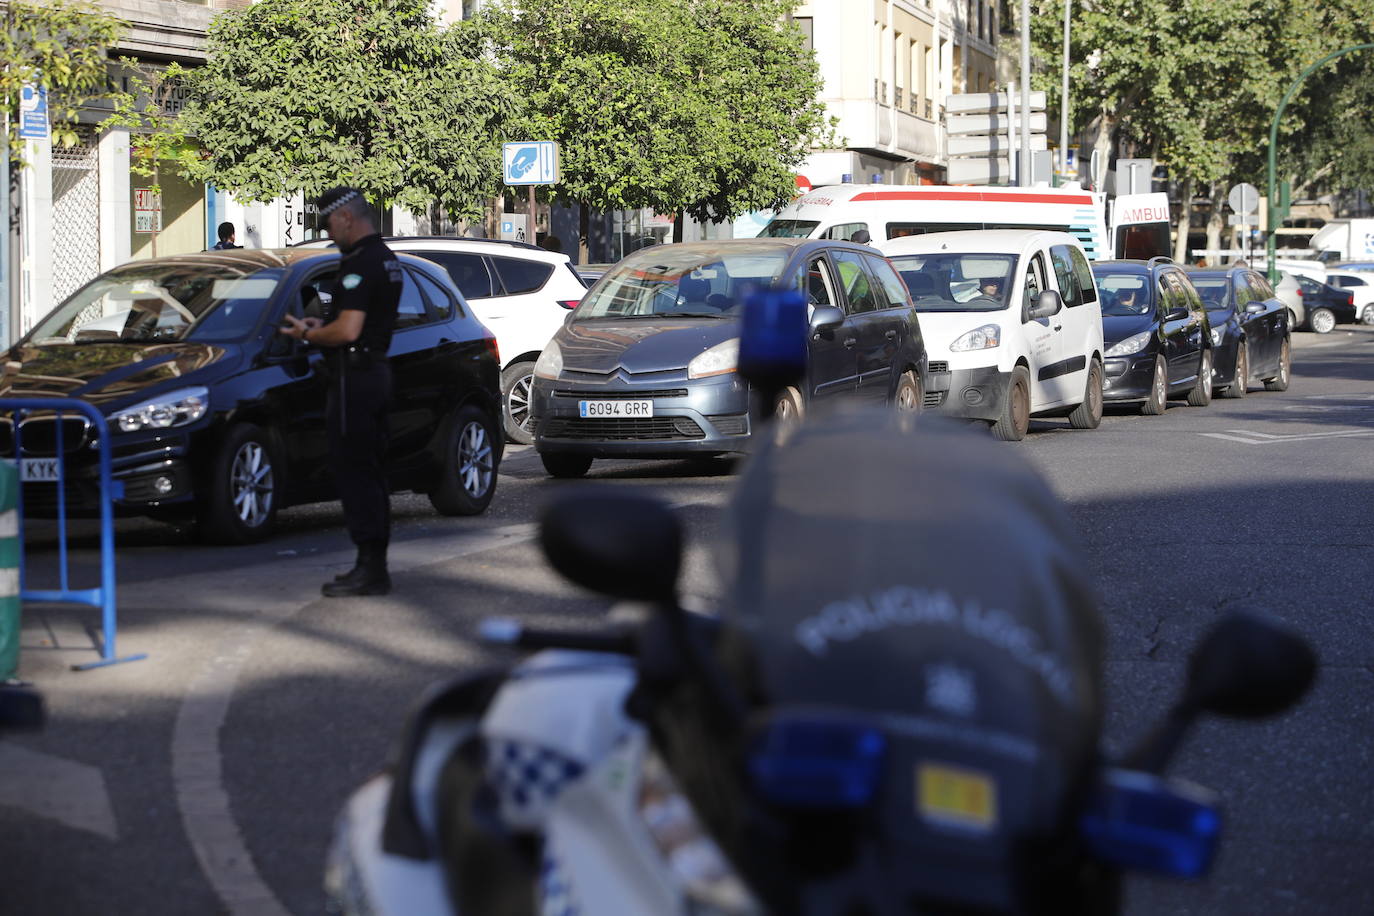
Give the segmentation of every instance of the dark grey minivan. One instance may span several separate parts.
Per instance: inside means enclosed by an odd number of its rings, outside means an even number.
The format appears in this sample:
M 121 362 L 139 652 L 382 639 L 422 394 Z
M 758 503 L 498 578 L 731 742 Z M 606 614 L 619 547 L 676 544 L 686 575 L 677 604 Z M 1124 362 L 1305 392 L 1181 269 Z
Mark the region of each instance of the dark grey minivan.
M 547 471 L 558 478 L 585 475 L 594 458 L 703 456 L 747 451 L 760 406 L 736 371 L 742 306 L 754 292 L 771 288 L 804 289 L 809 305 L 810 334 L 806 378 L 782 393 L 776 406 L 779 423 L 785 425 L 818 403 L 840 398 L 919 411 L 923 397 L 926 355 L 915 312 L 905 286 L 888 260 L 868 246 L 830 240 L 751 239 L 664 245 L 635 252 L 611 268 L 590 291 L 542 353 L 535 367 L 531 403 L 536 447 Z

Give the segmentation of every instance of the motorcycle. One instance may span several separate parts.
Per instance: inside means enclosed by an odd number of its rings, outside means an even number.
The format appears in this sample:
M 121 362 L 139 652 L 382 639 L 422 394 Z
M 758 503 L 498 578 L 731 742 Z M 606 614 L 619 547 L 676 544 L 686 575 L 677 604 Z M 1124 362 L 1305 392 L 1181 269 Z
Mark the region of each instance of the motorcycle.
M 675 589 L 684 536 L 670 508 L 649 498 L 613 490 L 579 489 L 550 505 L 541 520 L 541 542 L 549 562 L 572 581 L 622 602 L 606 627 L 595 631 L 538 631 L 504 619 L 483 622 L 483 639 L 535 653 L 509 666 L 476 672 L 434 689 L 414 711 L 390 767 L 355 793 L 339 819 L 325 882 L 334 912 L 398 914 L 1108 913 L 1118 911 L 1125 870 L 1198 878 L 1207 872 L 1222 834 L 1219 798 L 1207 789 L 1165 775 L 1169 761 L 1200 714 L 1261 718 L 1290 708 L 1313 680 L 1317 660 L 1303 640 L 1257 614 L 1232 614 L 1218 621 L 1193 652 L 1181 698 L 1135 749 L 1115 761 L 1101 748 L 1102 627 L 1067 514 L 1025 461 L 972 434 L 919 421 L 907 430 L 857 414 L 804 425 L 782 446 L 770 444 L 748 464 L 728 511 L 721 566 L 725 587 L 718 615 L 686 610 Z

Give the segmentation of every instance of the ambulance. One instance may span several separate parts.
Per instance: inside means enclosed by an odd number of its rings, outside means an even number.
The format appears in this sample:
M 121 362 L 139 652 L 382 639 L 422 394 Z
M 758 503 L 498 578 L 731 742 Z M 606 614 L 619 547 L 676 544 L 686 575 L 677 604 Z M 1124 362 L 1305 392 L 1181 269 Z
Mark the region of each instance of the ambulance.
M 1090 260 L 1111 258 L 1115 251 L 1104 220 L 1105 195 L 1073 186 L 1054 188 L 1042 187 L 908 186 L 843 184 L 816 188 L 787 204 L 762 230 L 760 237 L 821 238 L 851 240 L 856 232 L 866 230 L 873 244 L 903 237 L 928 233 L 977 229 L 1037 229 L 1069 233 L 1079 242 Z

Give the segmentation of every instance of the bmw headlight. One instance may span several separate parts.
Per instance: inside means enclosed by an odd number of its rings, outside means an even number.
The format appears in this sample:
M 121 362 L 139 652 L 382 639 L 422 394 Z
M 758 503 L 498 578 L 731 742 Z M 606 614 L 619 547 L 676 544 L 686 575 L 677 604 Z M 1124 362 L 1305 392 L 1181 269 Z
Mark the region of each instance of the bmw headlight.
M 762 912 L 762 908 L 736 873 L 718 846 L 698 821 L 688 800 L 675 783 L 666 766 L 655 752 L 648 750 L 643 757 L 637 809 L 654 846 L 674 875 L 681 883 L 689 903 L 688 912 L 702 916 L 753 916 Z
M 963 352 L 994 348 L 1000 346 L 1000 326 L 993 324 L 988 324 L 965 333 L 948 346 L 951 352 Z
M 688 378 L 700 378 L 734 372 L 738 362 L 739 338 L 734 338 L 711 347 L 694 358 L 688 365 Z
M 1211 331 L 1211 339 L 1214 346 L 1221 346 L 1225 334 L 1225 328 L 1213 328 Z
M 536 377 L 556 380 L 563 370 L 563 361 L 561 350 L 555 340 L 550 340 L 536 361 L 533 372 Z
M 1118 342 L 1109 348 L 1105 355 L 1109 357 L 1131 355 L 1139 352 L 1147 346 L 1153 334 L 1153 331 L 1145 331 L 1126 338 Z
M 110 425 L 119 431 L 128 432 L 169 428 L 189 424 L 201 418 L 208 410 L 209 402 L 207 388 L 195 387 L 170 392 L 118 412 L 109 417 Z

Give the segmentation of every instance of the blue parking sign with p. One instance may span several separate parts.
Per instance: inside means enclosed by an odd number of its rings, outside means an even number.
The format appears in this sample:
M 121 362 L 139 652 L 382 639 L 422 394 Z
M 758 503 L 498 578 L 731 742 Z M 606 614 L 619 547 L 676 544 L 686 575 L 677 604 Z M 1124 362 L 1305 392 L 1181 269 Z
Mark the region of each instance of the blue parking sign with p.
M 503 147 L 504 177 L 506 185 L 524 185 L 553 184 L 558 182 L 558 147 L 555 141 L 526 141 L 505 143 Z

